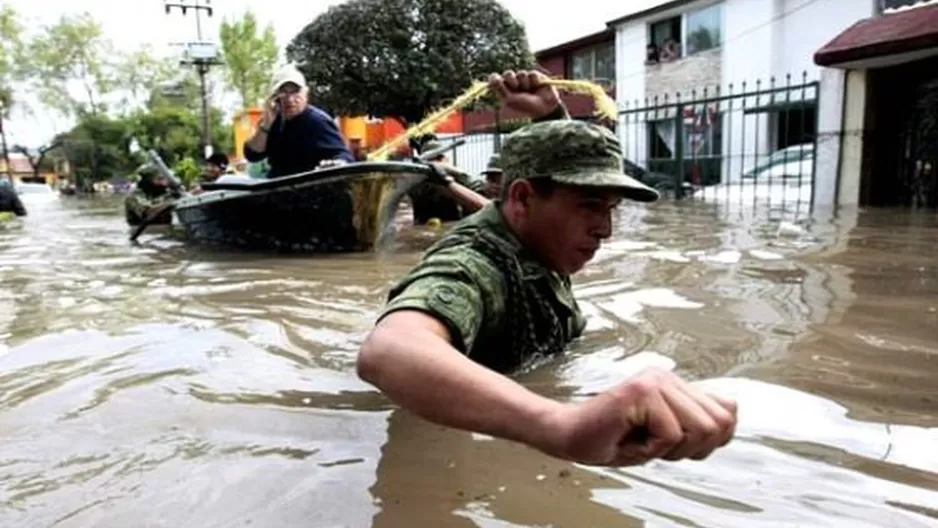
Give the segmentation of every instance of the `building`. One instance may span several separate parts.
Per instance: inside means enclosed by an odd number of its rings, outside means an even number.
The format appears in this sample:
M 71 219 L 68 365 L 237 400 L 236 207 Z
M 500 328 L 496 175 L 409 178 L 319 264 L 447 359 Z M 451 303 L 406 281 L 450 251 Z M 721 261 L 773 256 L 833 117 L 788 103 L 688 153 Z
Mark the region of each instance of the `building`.
M 37 181 L 33 165 L 30 159 L 25 155 L 19 152 L 9 151 L 8 155 L 10 167 L 7 167 L 5 159 L 0 154 L 0 178 L 4 179 L 9 178 L 16 182 L 26 182 L 39 183 L 43 182 L 49 185 L 55 185 L 59 178 L 60 171 L 63 167 L 54 167 L 55 163 L 44 163 L 39 172 L 38 177 L 41 181 Z M 61 165 L 67 165 L 62 159 Z
M 536 52 L 534 57 L 542 71 L 552 77 L 590 80 L 604 87 L 609 95 L 614 97 L 616 72 L 615 33 L 608 28 L 601 31 Z M 478 109 L 463 114 L 463 128 L 466 133 L 481 132 L 491 132 L 497 129 L 510 129 L 518 124 L 526 122 L 526 117 L 509 110 Z M 561 96 L 573 118 L 589 119 L 594 115 L 595 107 L 591 97 L 585 95 L 561 93 Z
M 840 205 L 938 207 L 938 2 L 917 2 L 913 0 L 882 0 L 883 14 L 864 18 L 850 25 L 821 47 L 813 58 L 824 70 L 821 80 L 821 130 L 825 139 L 819 146 L 817 163 L 820 169 L 836 177 L 819 182 L 818 193 L 825 201 Z
M 834 34 L 857 19 L 870 15 L 874 8 L 872 0 L 673 0 L 627 14 L 607 24 L 616 33 L 616 97 L 624 111 L 618 129 L 628 144 L 630 159 L 664 173 L 684 173 L 684 180 L 700 185 L 737 181 L 763 164 L 771 154 L 789 147 L 811 152 L 816 135 L 818 67 L 813 63 L 813 52 Z M 814 176 L 809 163 L 798 177 L 810 181 Z

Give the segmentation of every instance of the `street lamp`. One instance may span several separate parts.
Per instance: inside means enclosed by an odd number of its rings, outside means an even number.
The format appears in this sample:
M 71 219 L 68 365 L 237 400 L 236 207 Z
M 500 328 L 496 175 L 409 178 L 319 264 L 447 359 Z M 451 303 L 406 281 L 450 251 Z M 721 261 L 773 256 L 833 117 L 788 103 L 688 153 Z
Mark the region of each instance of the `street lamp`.
M 221 64 L 220 51 L 216 44 L 204 41 L 202 35 L 201 14 L 204 10 L 210 18 L 214 11 L 210 0 L 190 0 L 170 1 L 166 0 L 163 4 L 167 15 L 174 8 L 179 8 L 184 17 L 190 9 L 195 13 L 198 41 L 186 43 L 181 64 L 187 66 L 194 66 L 199 75 L 203 125 L 202 138 L 205 159 L 212 155 L 211 125 L 206 77 L 212 67 Z

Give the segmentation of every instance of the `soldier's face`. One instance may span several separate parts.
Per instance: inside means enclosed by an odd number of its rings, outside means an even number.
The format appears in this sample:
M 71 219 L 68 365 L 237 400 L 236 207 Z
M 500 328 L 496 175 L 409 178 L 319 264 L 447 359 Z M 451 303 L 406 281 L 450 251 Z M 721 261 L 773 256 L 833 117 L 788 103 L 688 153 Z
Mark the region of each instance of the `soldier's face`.
M 527 240 L 551 268 L 561 273 L 570 274 L 577 272 L 595 256 L 603 241 L 612 235 L 612 215 L 622 199 L 620 193 L 610 189 L 559 186 L 545 196 L 533 195 L 525 212 Z
M 492 196 L 499 196 L 501 193 L 501 173 L 491 172 L 485 174 L 486 190 Z

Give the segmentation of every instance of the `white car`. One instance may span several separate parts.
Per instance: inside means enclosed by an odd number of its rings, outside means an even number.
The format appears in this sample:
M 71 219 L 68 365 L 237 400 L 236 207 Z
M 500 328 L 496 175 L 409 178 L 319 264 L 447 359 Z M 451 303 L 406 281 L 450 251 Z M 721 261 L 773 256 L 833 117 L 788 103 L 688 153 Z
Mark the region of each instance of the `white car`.
M 54 194 L 54 189 L 47 184 L 43 183 L 17 182 L 14 185 L 14 189 L 16 193 L 21 195 L 30 194 Z
M 760 182 L 769 182 L 782 179 L 798 179 L 804 181 L 810 181 L 812 174 L 814 162 L 814 145 L 810 143 L 804 143 L 790 146 L 773 152 L 765 161 L 741 175 L 742 179 L 753 179 Z

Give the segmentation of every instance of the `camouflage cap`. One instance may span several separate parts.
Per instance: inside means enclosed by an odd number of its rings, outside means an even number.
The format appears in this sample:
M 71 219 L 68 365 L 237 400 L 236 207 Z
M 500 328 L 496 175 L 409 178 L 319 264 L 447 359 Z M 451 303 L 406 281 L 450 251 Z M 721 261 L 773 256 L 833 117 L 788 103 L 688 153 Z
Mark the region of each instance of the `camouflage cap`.
M 500 159 L 500 155 L 497 153 L 492 155 L 489 159 L 486 167 L 482 174 L 493 173 L 497 173 L 502 174 L 502 169 Z
M 500 164 L 503 171 L 503 186 L 507 187 L 515 179 L 547 178 L 559 183 L 576 186 L 607 187 L 622 189 L 624 197 L 641 202 L 654 202 L 660 197 L 656 191 L 624 173 L 621 146 L 618 137 L 605 127 L 574 120 L 552 120 L 528 125 L 505 137 L 500 154 Z

